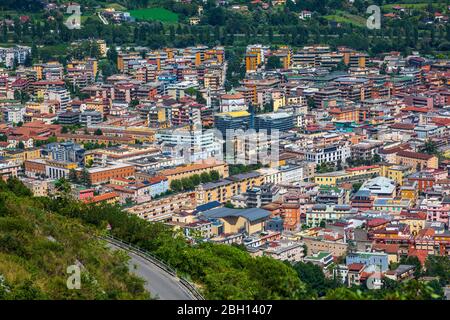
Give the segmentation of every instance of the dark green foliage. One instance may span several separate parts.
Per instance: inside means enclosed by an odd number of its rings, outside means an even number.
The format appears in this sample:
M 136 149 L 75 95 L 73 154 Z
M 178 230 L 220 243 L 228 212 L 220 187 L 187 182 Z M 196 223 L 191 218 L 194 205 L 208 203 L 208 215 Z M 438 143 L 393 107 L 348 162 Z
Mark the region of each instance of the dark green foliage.
M 428 154 L 431 155 L 436 155 L 440 152 L 439 151 L 435 142 L 429 139 L 425 142 L 424 148 L 423 146 L 422 150 L 423 152 Z
M 294 267 L 301 281 L 305 283 L 308 294 L 313 296 L 320 297 L 324 296 L 329 290 L 339 287 L 339 283 L 335 280 L 326 278 L 321 268 L 320 267 L 309 262 L 307 263 L 300 263 L 295 264 Z
M 365 291 L 358 289 L 340 287 L 330 291 L 326 295 L 326 299 L 331 300 L 433 300 L 442 298 L 437 294 L 436 295 L 434 288 L 427 284 L 416 280 L 410 280 L 394 286 L 387 290 L 365 290 Z
M 0 180 L 0 300 L 18 300 L 49 299 L 53 300 L 80 299 L 148 299 L 149 295 L 144 290 L 143 281 L 128 273 L 127 257 L 119 252 L 111 253 L 96 237 L 98 230 L 82 224 L 78 221 L 44 210 L 44 206 L 52 200 L 46 199 L 39 200 L 32 198 L 29 191 L 16 179 L 11 179 L 6 183 Z M 66 272 L 67 267 L 73 265 L 79 260 L 83 266 L 81 273 L 81 290 L 68 290 L 66 283 L 68 276 Z
M 425 275 L 430 276 L 434 276 L 439 277 L 439 282 L 443 285 L 450 285 L 450 261 L 449 257 L 445 256 L 428 256 L 428 257 L 425 263 L 425 268 L 426 270 Z
M 258 163 L 259 164 L 246 165 L 242 164 L 232 165 L 229 166 L 229 172 L 230 176 L 239 174 L 244 173 L 248 173 L 248 172 L 257 170 L 263 167 L 262 164 Z
M 266 66 L 267 70 L 273 70 L 282 68 L 282 64 L 280 58 L 276 56 L 270 56 L 268 59 Z
M 196 174 L 186 178 L 172 180 L 170 184 L 170 189 L 175 192 L 188 191 L 194 190 L 196 186 L 200 185 L 201 183 L 205 183 L 220 180 L 220 173 L 216 170 L 212 170 L 209 172 L 202 172 L 200 175 Z

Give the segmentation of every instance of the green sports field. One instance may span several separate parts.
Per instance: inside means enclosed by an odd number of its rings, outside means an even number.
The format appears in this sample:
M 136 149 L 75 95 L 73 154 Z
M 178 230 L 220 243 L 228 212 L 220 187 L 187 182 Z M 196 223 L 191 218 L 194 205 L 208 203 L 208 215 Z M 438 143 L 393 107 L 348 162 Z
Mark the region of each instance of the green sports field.
M 163 8 L 144 8 L 146 9 L 132 10 L 130 12 L 131 16 L 137 19 L 159 21 L 163 22 L 174 23 L 178 22 L 178 15 L 175 13 L 170 11 Z

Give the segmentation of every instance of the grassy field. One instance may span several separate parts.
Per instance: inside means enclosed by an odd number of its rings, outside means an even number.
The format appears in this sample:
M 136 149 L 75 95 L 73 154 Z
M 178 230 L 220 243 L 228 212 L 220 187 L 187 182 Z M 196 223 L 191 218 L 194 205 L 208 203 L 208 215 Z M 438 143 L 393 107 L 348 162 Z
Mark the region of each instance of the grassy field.
M 170 11 L 163 8 L 144 8 L 146 9 L 132 10 L 130 12 L 131 16 L 137 19 L 159 21 L 163 22 L 174 23 L 178 22 L 178 15 Z
M 357 26 L 364 27 L 366 24 L 366 18 L 364 17 L 353 15 L 346 12 L 337 10 L 335 13 L 336 14 L 324 16 L 324 18 L 330 21 L 334 21 L 340 23 L 342 23 L 353 24 Z
M 386 11 L 392 11 L 393 6 L 400 6 L 407 9 L 426 9 L 428 5 L 428 3 L 396 3 L 392 4 L 387 4 L 382 6 L 382 9 Z M 434 9 L 441 9 L 445 8 L 445 3 L 434 3 L 432 4 Z

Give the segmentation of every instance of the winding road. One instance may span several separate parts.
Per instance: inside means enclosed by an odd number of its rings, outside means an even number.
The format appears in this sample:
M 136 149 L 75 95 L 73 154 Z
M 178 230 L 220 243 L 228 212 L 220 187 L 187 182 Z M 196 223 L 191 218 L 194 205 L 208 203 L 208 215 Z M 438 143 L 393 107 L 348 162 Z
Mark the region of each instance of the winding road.
M 107 240 L 108 246 L 114 250 L 121 250 L 126 251 L 130 258 L 129 264 L 130 268 L 130 272 L 142 278 L 146 281 L 145 287 L 150 293 L 154 297 L 161 300 L 197 300 L 182 284 L 179 278 L 176 277 L 154 264 L 149 258 L 144 257 L 141 255 L 125 249 L 112 241 Z

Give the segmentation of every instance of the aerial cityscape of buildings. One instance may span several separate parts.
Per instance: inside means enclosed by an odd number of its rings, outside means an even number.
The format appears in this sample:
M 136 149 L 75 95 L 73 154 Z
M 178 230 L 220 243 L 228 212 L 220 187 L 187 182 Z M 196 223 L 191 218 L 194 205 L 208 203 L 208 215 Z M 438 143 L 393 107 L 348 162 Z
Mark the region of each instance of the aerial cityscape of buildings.
M 346 46 L 334 47 L 320 43 L 300 47 L 253 44 L 247 46 L 239 61 L 246 74 L 231 88 L 228 79 L 229 58 L 225 47 L 201 45 L 158 49 L 112 45 L 99 37 L 87 40 L 98 47 L 99 54 L 62 62 L 57 59 L 30 64 L 32 48 L 21 44 L 0 49 L 0 179 L 18 178 L 37 197 L 53 197 L 61 192 L 61 183 L 68 186 L 67 194 L 75 200 L 90 204 L 115 203 L 128 213 L 150 222 L 158 222 L 180 232 L 192 244 L 207 242 L 241 246 L 253 256 L 268 256 L 282 261 L 311 263 L 320 267 L 328 278 L 336 278 L 347 287 L 369 283 L 375 289 L 381 286 L 382 276 L 401 283 L 413 277 L 417 266 L 404 263 L 405 258 L 415 257 L 424 266 L 428 256 L 450 256 L 450 61 L 415 52 L 409 55 L 394 51 L 376 55 Z M 104 24 L 134 21 L 129 13 L 108 9 L 98 13 Z M 112 55 L 118 71 L 104 77 L 98 61 Z M 302 10 L 299 19 L 311 19 L 311 11 Z M 199 25 L 200 17 L 189 18 L 190 25 Z

